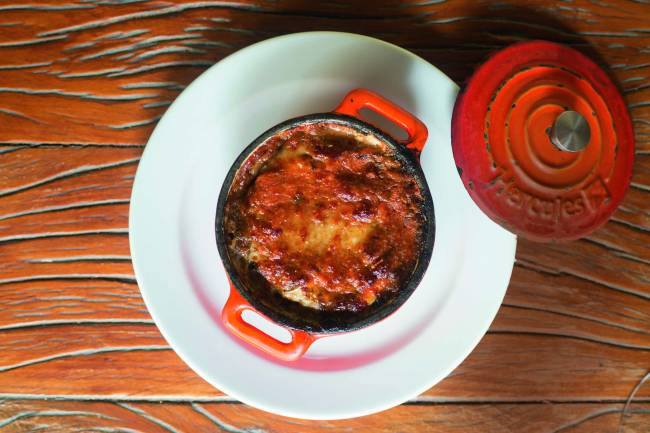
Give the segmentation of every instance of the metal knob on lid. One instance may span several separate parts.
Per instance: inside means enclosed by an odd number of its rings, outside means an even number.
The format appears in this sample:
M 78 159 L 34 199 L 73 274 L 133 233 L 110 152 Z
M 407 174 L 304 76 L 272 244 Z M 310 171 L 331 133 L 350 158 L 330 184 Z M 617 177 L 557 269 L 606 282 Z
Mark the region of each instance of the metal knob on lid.
M 493 220 L 517 235 L 538 241 L 569 240 L 585 236 L 607 221 L 621 200 L 629 184 L 634 153 L 634 142 L 632 124 L 622 97 L 605 72 L 586 56 L 568 47 L 544 41 L 532 41 L 514 45 L 498 52 L 476 70 L 456 101 L 452 123 L 452 143 L 455 161 L 466 189 L 477 205 Z
M 556 118 L 550 133 L 550 138 L 554 145 L 560 150 L 571 152 L 577 152 L 583 150 L 587 145 L 590 139 L 591 134 L 589 125 L 585 118 L 578 112 L 567 110 L 562 113 Z

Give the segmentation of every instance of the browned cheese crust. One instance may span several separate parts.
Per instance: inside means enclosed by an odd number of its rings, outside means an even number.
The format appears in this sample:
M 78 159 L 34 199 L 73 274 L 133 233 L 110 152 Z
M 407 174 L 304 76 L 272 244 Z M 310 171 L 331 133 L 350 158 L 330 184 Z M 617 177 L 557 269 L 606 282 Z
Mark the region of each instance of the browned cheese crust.
M 224 224 L 230 256 L 250 264 L 276 290 L 286 298 L 311 308 L 332 311 L 360 311 L 383 297 L 394 295 L 407 282 L 415 267 L 419 256 L 424 221 L 422 192 L 413 175 L 407 172 L 387 144 L 372 135 L 365 135 L 351 128 L 332 123 L 318 123 L 289 129 L 266 140 L 245 162 L 235 177 L 225 208 Z

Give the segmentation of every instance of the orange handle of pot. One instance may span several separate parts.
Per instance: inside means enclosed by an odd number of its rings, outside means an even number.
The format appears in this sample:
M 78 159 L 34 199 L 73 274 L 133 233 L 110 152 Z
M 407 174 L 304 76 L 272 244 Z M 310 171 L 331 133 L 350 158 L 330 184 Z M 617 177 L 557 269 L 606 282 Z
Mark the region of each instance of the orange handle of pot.
M 287 343 L 282 342 L 274 338 L 252 325 L 243 320 L 242 314 L 246 309 L 258 313 L 242 296 L 232 284 L 229 297 L 222 311 L 222 320 L 227 329 L 243 340 L 257 348 L 279 359 L 286 361 L 294 361 L 302 357 L 317 337 L 307 332 L 285 328 L 290 332 L 292 338 L 291 342 Z
M 426 125 L 416 117 L 404 109 L 383 97 L 369 90 L 360 88 L 350 91 L 334 111 L 336 113 L 348 115 L 360 118 L 359 112 L 362 108 L 366 108 L 370 109 L 392 121 L 406 131 L 408 135 L 408 139 L 403 142 L 406 147 L 413 150 L 418 156 L 424 148 L 428 135 L 428 131 Z

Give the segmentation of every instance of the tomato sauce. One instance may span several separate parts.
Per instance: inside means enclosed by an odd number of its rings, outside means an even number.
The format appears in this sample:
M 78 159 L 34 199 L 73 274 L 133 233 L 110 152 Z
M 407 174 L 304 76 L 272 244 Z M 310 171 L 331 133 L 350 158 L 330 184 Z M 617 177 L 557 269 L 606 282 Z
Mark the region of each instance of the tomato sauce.
M 320 122 L 291 128 L 268 139 L 245 161 L 235 178 L 226 203 L 224 225 L 229 243 L 229 253 L 244 260 L 284 297 L 310 308 L 331 311 L 360 311 L 383 297 L 392 296 L 408 281 L 417 263 L 421 249 L 423 228 L 425 223 L 422 192 L 413 175 L 406 170 L 390 146 L 378 138 L 335 123 Z

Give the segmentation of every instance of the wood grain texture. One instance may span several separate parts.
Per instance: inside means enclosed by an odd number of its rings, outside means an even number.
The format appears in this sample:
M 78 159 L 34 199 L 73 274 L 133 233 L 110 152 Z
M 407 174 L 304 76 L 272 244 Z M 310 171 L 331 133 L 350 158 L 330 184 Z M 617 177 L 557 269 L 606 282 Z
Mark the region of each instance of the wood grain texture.
M 642 1 L 582 0 L 556 2 L 426 1 L 254 1 L 40 0 L 32 2 L 0 0 L 0 387 L 0 432 L 181 432 L 210 431 L 249 432 L 386 431 L 417 432 L 646 432 L 650 430 L 650 384 L 639 385 L 618 430 L 625 402 L 650 369 L 650 5 Z M 461 84 L 492 51 L 518 40 L 541 38 L 569 44 L 605 65 L 623 92 L 634 121 L 637 144 L 632 186 L 610 223 L 581 241 L 547 246 L 520 240 L 512 281 L 502 307 L 489 332 L 465 362 L 437 386 L 408 404 L 378 415 L 339 423 L 311 423 L 272 416 L 233 402 L 193 373 L 168 347 L 147 312 L 135 283 L 128 245 L 128 209 L 132 183 L 142 149 L 154 125 L 180 91 L 209 66 L 238 49 L 275 35 L 316 29 L 359 32 L 390 41 L 416 52 Z
M 558 3 L 538 1 L 519 3 L 481 1 L 443 1 L 309 2 L 287 1 L 226 2 L 217 0 L 164 2 L 148 1 L 84 1 L 63 3 L 55 0 L 43 0 L 33 5 L 10 0 L 3 0 L 0 4 L 4 26 L 0 26 L 0 117 L 12 123 L 12 127 L 0 131 L 0 143 L 56 143 L 142 145 L 166 107 L 189 82 L 220 58 L 254 42 L 285 33 L 318 29 L 359 32 L 378 37 L 411 49 L 436 65 L 458 82 L 465 80 L 471 71 L 488 53 L 517 40 L 539 38 L 566 43 L 586 52 L 611 68 L 629 103 L 637 131 L 640 152 L 649 152 L 650 124 L 647 119 L 650 111 L 650 88 L 646 81 L 650 60 L 650 51 L 647 46 L 649 6 L 641 2 L 625 1 L 614 2 L 582 0 Z
M 165 404 L 130 402 L 49 401 L 10 400 L 0 403 L 0 428 L 6 433 L 20 433 L 41 431 L 51 433 L 77 431 L 119 433 L 179 433 L 202 432 L 255 433 L 306 433 L 360 431 L 383 433 L 401 432 L 406 433 L 438 432 L 455 433 L 479 432 L 484 433 L 626 433 L 646 433 L 650 427 L 650 404 L 636 404 L 625 408 L 623 404 L 607 403 L 585 404 L 485 404 L 469 405 L 447 404 L 401 406 L 387 413 L 340 421 L 310 421 L 290 419 L 268 414 L 240 404 L 186 403 Z

